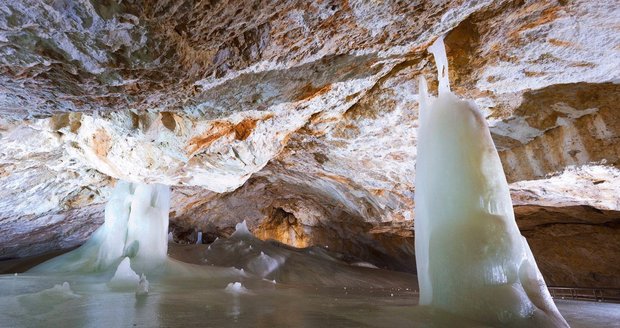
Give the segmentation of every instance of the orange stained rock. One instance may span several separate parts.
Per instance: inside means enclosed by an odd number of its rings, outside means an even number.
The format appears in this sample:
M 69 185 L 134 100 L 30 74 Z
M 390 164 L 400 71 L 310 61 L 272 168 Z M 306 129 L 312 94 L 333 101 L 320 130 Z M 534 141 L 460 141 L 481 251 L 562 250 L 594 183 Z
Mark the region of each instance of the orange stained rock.
M 252 133 L 259 121 L 264 121 L 274 116 L 271 113 L 260 118 L 246 118 L 236 124 L 226 121 L 216 121 L 212 123 L 210 129 L 200 135 L 191 138 L 186 148 L 192 155 L 209 147 L 214 142 L 220 138 L 234 133 L 234 138 L 241 141 L 246 140 Z
M 110 137 L 106 131 L 102 127 L 93 134 L 92 139 L 92 147 L 96 154 L 100 157 L 106 157 L 111 147 L 110 141 L 111 141 Z

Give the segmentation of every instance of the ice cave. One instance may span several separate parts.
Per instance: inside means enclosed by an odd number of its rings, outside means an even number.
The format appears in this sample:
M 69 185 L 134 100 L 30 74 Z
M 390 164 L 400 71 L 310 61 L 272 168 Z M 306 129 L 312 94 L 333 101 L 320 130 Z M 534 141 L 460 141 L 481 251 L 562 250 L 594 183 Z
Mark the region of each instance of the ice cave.
M 620 5 L 614 1 L 506 0 L 424 1 L 354 0 L 345 1 L 13 0 L 0 2 L 0 327 L 620 327 Z

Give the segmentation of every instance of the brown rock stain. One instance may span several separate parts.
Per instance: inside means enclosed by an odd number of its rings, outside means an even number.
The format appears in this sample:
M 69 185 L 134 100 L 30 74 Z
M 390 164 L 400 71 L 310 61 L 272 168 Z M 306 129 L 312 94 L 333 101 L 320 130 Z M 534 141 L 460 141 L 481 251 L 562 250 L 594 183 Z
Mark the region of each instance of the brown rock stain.
M 347 178 L 340 176 L 331 174 L 319 173 L 316 175 L 322 178 L 326 178 L 343 184 L 348 185 L 352 185 L 352 182 Z
M 162 112 L 160 113 L 161 117 L 161 121 L 162 123 L 168 130 L 173 131 L 175 130 L 176 126 L 175 114 L 174 114 L 170 112 Z
M 332 89 L 330 84 L 322 86 L 316 87 L 315 87 L 310 83 L 309 83 L 302 87 L 297 96 L 298 101 L 299 100 L 306 100 L 319 96 L 328 92 Z
M 192 155 L 209 147 L 214 142 L 220 138 L 234 133 L 234 139 L 241 141 L 246 140 L 251 135 L 259 121 L 264 121 L 274 116 L 271 113 L 261 118 L 246 118 L 236 124 L 226 121 L 217 121 L 213 122 L 210 129 L 201 135 L 192 138 L 186 148 Z
M 528 77 L 533 77 L 544 76 L 547 74 L 543 72 L 528 71 L 524 71 L 524 75 Z
M 187 148 L 189 152 L 193 154 L 201 150 L 209 147 L 215 141 L 223 136 L 228 135 L 232 131 L 234 127 L 232 123 L 224 121 L 225 122 L 216 121 L 211 124 L 210 129 L 206 132 L 199 136 L 190 139 L 189 144 Z
M 111 148 L 111 144 L 110 143 L 111 139 L 107 132 L 102 128 L 100 128 L 93 134 L 92 139 L 92 147 L 95 152 L 97 156 L 105 158 L 109 152 Z
M 552 7 L 544 9 L 540 14 L 538 18 L 527 23 L 515 29 L 511 34 L 512 37 L 517 37 L 522 32 L 553 21 L 558 18 L 558 12 L 561 8 L 556 6 L 557 7 Z
M 240 140 L 242 141 L 247 139 L 255 128 L 257 124 L 257 120 L 251 119 L 246 118 L 236 125 L 235 125 L 233 129 L 235 134 L 235 138 L 236 140 Z
M 556 46 L 565 47 L 573 47 L 576 45 L 573 43 L 568 41 L 556 39 L 555 38 L 551 38 L 547 40 L 549 41 L 548 42 Z

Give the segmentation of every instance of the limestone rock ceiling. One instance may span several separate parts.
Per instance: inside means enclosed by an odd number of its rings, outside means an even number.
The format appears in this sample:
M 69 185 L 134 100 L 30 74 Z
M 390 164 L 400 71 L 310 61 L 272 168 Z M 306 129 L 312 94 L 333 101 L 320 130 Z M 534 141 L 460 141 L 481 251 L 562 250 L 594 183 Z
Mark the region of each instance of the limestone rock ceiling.
M 609 1 L 223 1 L 20 1 L 0 3 L 0 257 L 22 256 L 79 244 L 101 222 L 104 201 L 115 178 L 173 185 L 172 224 L 181 230 L 195 227 L 223 235 L 237 222 L 247 218 L 250 227 L 264 238 L 274 238 L 296 246 L 317 244 L 402 270 L 413 270 L 413 207 L 417 114 L 417 75 L 434 79 L 434 64 L 425 48 L 444 33 L 454 91 L 477 102 L 485 112 L 512 188 L 519 222 L 530 235 L 534 251 L 545 249 L 552 262 L 543 272 L 557 272 L 557 284 L 586 279 L 561 277 L 559 267 L 576 263 L 544 244 L 565 227 L 562 240 L 577 244 L 595 233 L 579 232 L 574 221 L 610 236 L 618 233 L 619 193 L 620 120 L 617 114 L 620 94 L 620 36 L 617 32 L 620 7 Z M 618 238 L 606 241 L 605 254 L 618 254 Z

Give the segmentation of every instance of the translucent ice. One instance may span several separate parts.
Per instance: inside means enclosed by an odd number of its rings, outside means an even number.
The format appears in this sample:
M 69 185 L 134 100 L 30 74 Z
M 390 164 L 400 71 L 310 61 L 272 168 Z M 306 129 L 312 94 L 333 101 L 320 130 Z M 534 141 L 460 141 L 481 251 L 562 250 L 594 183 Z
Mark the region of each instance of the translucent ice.
M 26 309 L 28 313 L 39 314 L 48 312 L 52 310 L 56 307 L 66 302 L 70 302 L 81 297 L 80 295 L 74 293 L 68 282 L 64 282 L 61 284 L 57 284 L 50 288 L 34 293 L 30 293 L 18 296 L 17 299 L 20 305 Z M 4 327 L 6 323 L 3 322 L 2 326 Z
M 285 262 L 284 258 L 280 256 L 271 257 L 262 252 L 260 254 L 249 262 L 247 266 L 250 271 L 262 278 L 264 278 L 276 270 L 279 266 Z
M 484 118 L 473 103 L 460 100 L 450 91 L 445 50 L 440 38 L 429 50 L 433 53 L 438 68 L 439 96 L 435 98 L 428 95 L 425 79 L 420 79 L 420 111 L 418 137 L 415 204 L 416 208 L 415 235 L 416 256 L 420 293 L 420 304 L 433 306 L 446 311 L 501 326 L 567 326 L 552 300 L 526 241 L 521 235 L 515 222 L 508 186 L 499 157 Z
M 124 257 L 129 257 L 133 270 L 142 272 L 159 268 L 167 260 L 168 226 L 168 218 L 170 195 L 169 186 L 138 184 L 118 181 L 106 206 L 104 223 L 82 247 L 46 262 L 34 268 L 31 272 L 99 272 L 116 268 Z
M 39 296 L 46 296 L 58 298 L 63 298 L 67 299 L 80 298 L 80 296 L 74 293 L 70 286 L 69 282 L 64 282 L 61 284 L 57 284 L 51 288 L 38 293 Z
M 149 290 L 149 282 L 146 278 L 145 274 L 142 274 L 140 277 L 138 285 L 136 289 L 136 296 L 144 296 L 148 294 Z
M 120 263 L 116 270 L 116 271 L 111 281 L 107 284 L 111 287 L 116 288 L 120 288 L 125 287 L 132 288 L 138 284 L 141 278 L 131 269 L 130 265 L 130 261 L 128 257 L 125 257 Z
M 168 186 L 160 185 L 152 185 L 138 184 L 132 185 L 135 189 L 133 194 L 130 213 L 127 225 L 127 238 L 125 244 L 125 251 L 128 256 L 132 256 L 132 265 L 137 271 L 141 272 L 159 267 L 167 260 L 167 242 L 170 201 L 170 190 Z M 133 249 L 135 246 L 135 254 Z
M 252 235 L 248 228 L 245 220 L 235 225 L 235 232 L 231 235 L 234 236 L 238 236 L 236 237 L 245 236 L 250 236 Z

